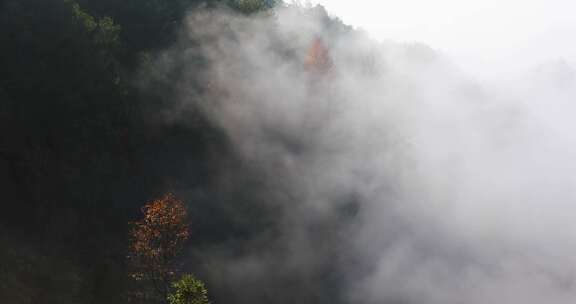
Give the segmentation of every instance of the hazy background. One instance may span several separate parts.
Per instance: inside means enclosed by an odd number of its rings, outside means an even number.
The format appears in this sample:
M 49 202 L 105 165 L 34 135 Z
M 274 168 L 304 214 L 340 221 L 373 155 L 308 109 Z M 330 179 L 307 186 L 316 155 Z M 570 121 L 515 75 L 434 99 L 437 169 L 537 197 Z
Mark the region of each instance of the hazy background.
M 572 66 L 546 50 L 568 51 L 542 41 L 543 49 L 530 44 L 538 42 L 538 22 L 530 23 L 530 13 L 543 13 L 551 19 L 540 21 L 557 35 L 550 10 L 540 11 L 538 2 L 504 9 L 523 12 L 522 18 L 500 12 L 493 18 L 489 5 L 421 5 L 410 2 L 411 7 L 389 3 L 380 9 L 368 3 L 355 3 L 342 18 L 353 25 L 367 26 L 371 37 L 329 23 L 322 8 L 289 6 L 249 18 L 218 12 L 190 14 L 179 45 L 163 54 L 160 60 L 186 69 L 176 85 L 180 90 L 174 115 L 194 105 L 196 95 L 189 84 L 199 73 L 187 51 L 190 39 L 202 41 L 201 53 L 210 59 L 210 67 L 200 77 L 210 83 L 210 89 L 201 93 L 202 109 L 227 134 L 244 162 L 267 181 L 259 187 L 249 189 L 265 198 L 266 205 L 278 206 L 277 235 L 247 245 L 243 254 L 236 256 L 207 252 L 197 253 L 209 279 L 217 277 L 229 284 L 238 301 L 248 303 L 263 295 L 256 291 L 263 286 L 274 303 L 291 303 L 295 296 L 280 287 L 286 279 L 299 278 L 291 285 L 305 295 L 303 302 L 384 303 L 572 303 L 576 297 L 576 200 L 574 164 L 576 149 L 573 118 L 576 83 Z M 327 71 L 306 69 L 305 58 L 319 36 L 333 65 Z M 526 26 L 508 27 L 504 23 L 522 19 Z M 345 19 L 350 14 L 364 20 L 360 25 Z M 499 36 L 489 37 L 488 33 L 501 30 Z M 371 29 L 377 23 L 384 27 Z
M 365 30 L 376 40 L 415 41 L 425 43 L 450 55 L 454 61 L 467 68 L 473 68 L 478 72 L 487 73 L 491 77 L 512 71 L 501 71 L 500 65 L 515 69 L 516 73 L 529 68 L 532 64 L 545 62 L 562 58 L 569 61 L 575 61 L 576 43 L 571 37 L 576 31 L 576 20 L 572 13 L 576 7 L 574 1 L 560 0 L 507 0 L 503 1 L 493 0 L 478 1 L 470 0 L 439 0 L 435 1 L 417 0 L 396 1 L 386 0 L 379 1 L 361 0 L 356 1 L 334 0 L 311 0 L 310 3 L 324 5 L 330 14 L 340 18 L 346 23 Z
M 257 0 L 168 1 L 148 0 L 7 0 L 0 2 L 0 181 L 4 209 L 0 218 L 0 280 L 0 303 L 125 303 L 127 292 L 132 288 L 126 261 L 129 223 L 141 217 L 141 205 L 170 191 L 189 206 L 191 239 L 182 256 L 182 271 L 193 273 L 206 282 L 213 303 L 416 304 L 573 304 L 576 300 L 576 103 L 576 73 L 573 67 L 571 2 L 545 1 L 322 2 L 332 15 L 343 19 L 346 24 L 327 15 L 323 7 L 290 5 Z

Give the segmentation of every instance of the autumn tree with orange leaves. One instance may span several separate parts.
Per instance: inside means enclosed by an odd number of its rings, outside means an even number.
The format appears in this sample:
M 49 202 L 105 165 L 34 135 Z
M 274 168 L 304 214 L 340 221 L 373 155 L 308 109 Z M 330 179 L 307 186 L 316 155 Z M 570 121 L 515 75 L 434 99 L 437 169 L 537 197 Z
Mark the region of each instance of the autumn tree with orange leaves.
M 308 51 L 307 55 L 305 59 L 304 66 L 306 70 L 320 74 L 324 74 L 328 72 L 332 69 L 333 65 L 328 48 L 327 48 L 320 37 L 316 37 Z
M 132 295 L 140 301 L 145 300 L 164 302 L 170 290 L 170 285 L 176 276 L 177 270 L 176 259 L 189 235 L 187 220 L 187 211 L 183 202 L 170 193 L 161 198 L 149 202 L 142 208 L 143 218 L 137 222 L 133 222 L 130 232 L 130 239 L 128 261 L 131 268 L 131 277 L 137 282 L 144 286 Z

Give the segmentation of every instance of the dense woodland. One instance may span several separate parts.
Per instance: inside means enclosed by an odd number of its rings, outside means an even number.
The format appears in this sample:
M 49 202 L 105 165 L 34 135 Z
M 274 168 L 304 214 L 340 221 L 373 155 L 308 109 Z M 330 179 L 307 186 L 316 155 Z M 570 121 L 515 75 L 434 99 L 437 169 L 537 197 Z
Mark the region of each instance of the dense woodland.
M 155 70 L 150 60 L 156 53 L 175 44 L 184 15 L 196 9 L 224 9 L 248 16 L 281 4 L 270 1 L 197 0 L 2 0 L 0 4 L 0 189 L 2 204 L 0 220 L 0 303 L 127 303 L 132 285 L 127 262 L 130 224 L 142 217 L 141 206 L 172 191 L 187 204 L 190 235 L 186 242 L 186 247 L 203 248 L 228 244 L 227 250 L 234 252 L 236 242 L 266 231 L 273 235 L 275 210 L 262 204 L 262 198 L 248 189 L 256 188 L 264 182 L 241 165 L 223 132 L 198 111 L 187 109 L 190 119 L 172 121 L 160 118 L 158 113 L 171 109 L 175 91 L 170 82 L 182 72 L 176 68 L 166 71 Z M 228 297 L 224 286 L 207 281 L 213 303 L 234 303 L 234 298 Z M 286 278 L 287 288 L 295 299 L 309 300 L 305 292 L 299 291 L 295 278 Z M 236 184 L 224 193 L 209 191 L 193 194 L 188 190 L 219 188 L 225 174 L 226 183 Z M 193 257 L 181 260 L 182 269 L 203 276 Z M 144 72 L 148 81 L 144 87 L 139 79 Z M 198 66 L 208 64 L 198 57 Z M 205 84 L 197 83 L 199 91 Z
M 0 304 L 125 304 L 309 304 L 510 303 L 573 303 L 576 296 L 573 220 L 574 176 L 570 165 L 576 152 L 572 130 L 575 71 L 566 62 L 542 67 L 530 80 L 520 80 L 509 88 L 473 79 L 439 52 L 423 44 L 372 40 L 367 32 L 349 27 L 320 7 L 273 0 L 0 0 Z

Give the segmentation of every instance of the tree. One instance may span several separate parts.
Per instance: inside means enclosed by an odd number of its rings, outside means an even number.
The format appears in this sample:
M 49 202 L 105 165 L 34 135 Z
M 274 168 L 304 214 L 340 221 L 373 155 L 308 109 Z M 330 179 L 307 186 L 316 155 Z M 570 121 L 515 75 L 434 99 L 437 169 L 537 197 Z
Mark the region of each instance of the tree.
M 139 298 L 164 301 L 169 291 L 170 285 L 174 278 L 177 271 L 176 259 L 189 235 L 187 220 L 187 213 L 184 203 L 170 193 L 161 198 L 147 203 L 142 209 L 144 218 L 134 223 L 130 232 L 129 263 L 132 268 L 132 278 L 147 285 L 137 294 Z
M 282 1 L 274 0 L 232 0 L 228 2 L 228 5 L 237 11 L 247 15 L 266 11 L 278 5 Z
M 308 51 L 307 57 L 306 57 L 304 65 L 305 69 L 319 74 L 323 74 L 327 73 L 331 69 L 333 65 L 328 48 L 325 45 L 320 37 L 316 37 Z
M 177 281 L 172 284 L 173 292 L 169 294 L 167 299 L 169 304 L 209 304 L 208 295 L 206 288 L 204 284 L 201 280 L 195 278 L 193 275 L 188 274 L 183 276 Z

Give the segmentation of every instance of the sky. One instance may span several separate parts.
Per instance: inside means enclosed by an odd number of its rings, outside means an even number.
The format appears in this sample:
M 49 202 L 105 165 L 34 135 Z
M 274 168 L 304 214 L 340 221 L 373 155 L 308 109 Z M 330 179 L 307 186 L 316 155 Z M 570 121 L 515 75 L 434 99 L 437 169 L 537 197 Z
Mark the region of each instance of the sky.
M 403 42 L 422 42 L 449 55 L 458 64 L 481 72 L 494 71 L 501 73 L 503 64 L 511 70 L 529 69 L 534 65 L 561 60 L 576 62 L 576 20 L 573 13 L 576 8 L 576 2 L 568 0 L 408 0 L 371 0 L 313 0 L 309 3 L 323 5 L 331 15 L 338 17 L 348 24 L 365 30 L 375 39 L 383 41 L 388 40 Z

